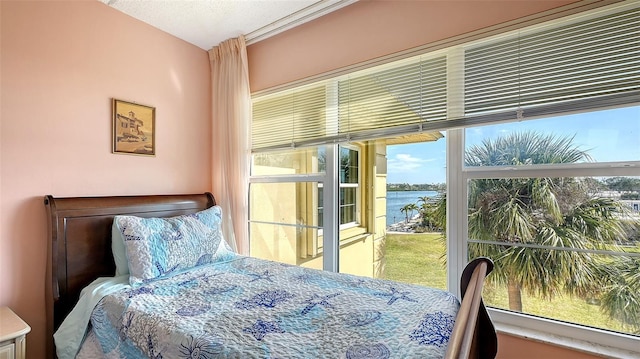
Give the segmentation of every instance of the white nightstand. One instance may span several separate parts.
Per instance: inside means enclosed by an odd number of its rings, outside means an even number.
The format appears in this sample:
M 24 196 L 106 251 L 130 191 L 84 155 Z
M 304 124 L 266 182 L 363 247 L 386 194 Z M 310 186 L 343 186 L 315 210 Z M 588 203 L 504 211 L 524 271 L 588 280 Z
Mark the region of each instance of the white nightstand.
M 19 317 L 11 310 L 7 307 L 0 307 L 0 359 L 25 359 L 26 343 L 26 334 L 30 332 L 31 328 Z

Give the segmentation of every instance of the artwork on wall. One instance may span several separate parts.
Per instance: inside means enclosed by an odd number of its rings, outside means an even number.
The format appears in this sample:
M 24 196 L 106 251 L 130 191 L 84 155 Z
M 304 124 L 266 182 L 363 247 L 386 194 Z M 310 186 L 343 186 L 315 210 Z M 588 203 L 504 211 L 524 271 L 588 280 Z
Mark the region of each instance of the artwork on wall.
M 149 155 L 154 156 L 156 151 L 155 144 L 155 107 L 147 106 L 131 102 L 113 99 L 113 153 L 128 154 Z

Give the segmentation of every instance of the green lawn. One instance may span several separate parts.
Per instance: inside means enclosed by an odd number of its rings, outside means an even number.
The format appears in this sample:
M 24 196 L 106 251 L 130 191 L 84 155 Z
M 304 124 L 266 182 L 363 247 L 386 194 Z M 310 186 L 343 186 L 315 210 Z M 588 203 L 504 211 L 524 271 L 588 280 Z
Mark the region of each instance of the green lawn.
M 385 246 L 385 266 L 383 278 L 397 281 L 417 284 L 444 289 L 446 288 L 446 271 L 443 258 L 445 247 L 439 233 L 401 234 L 387 234 Z M 599 305 L 589 304 L 583 299 L 561 295 L 549 300 L 532 297 L 523 292 L 522 299 L 524 312 L 535 315 L 591 326 L 629 333 L 629 328 L 623 328 L 619 322 L 611 319 L 601 311 Z M 483 293 L 486 304 L 494 307 L 508 309 L 507 289 L 503 286 L 487 284 Z
M 442 289 L 446 289 L 446 271 L 444 259 L 442 257 L 445 252 L 445 247 L 439 233 L 419 233 L 397 234 L 387 234 L 385 245 L 385 268 L 383 278 L 398 281 L 423 285 Z

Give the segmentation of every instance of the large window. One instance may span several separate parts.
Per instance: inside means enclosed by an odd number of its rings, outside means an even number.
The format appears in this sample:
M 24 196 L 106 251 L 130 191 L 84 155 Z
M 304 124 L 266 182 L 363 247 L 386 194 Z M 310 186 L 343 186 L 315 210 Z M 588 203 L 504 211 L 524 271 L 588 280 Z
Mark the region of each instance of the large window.
M 386 202 L 386 193 L 381 190 L 388 166 L 383 138 L 423 135 L 426 142 L 446 136 L 446 199 L 439 213 L 446 213 L 446 260 L 449 290 L 456 292 L 462 268 L 472 256 L 487 255 L 497 263 L 485 295 L 496 323 L 506 326 L 511 324 L 557 335 L 585 339 L 591 342 L 637 351 L 640 319 L 640 249 L 639 245 L 640 171 L 640 3 L 627 1 L 579 14 L 391 63 L 281 92 L 254 98 L 254 160 L 275 149 L 291 153 L 310 151 L 296 163 L 308 172 L 252 173 L 252 187 L 269 183 L 295 183 L 297 217 L 282 220 L 298 229 L 298 237 L 320 234 L 324 269 L 337 270 L 353 258 L 343 254 L 345 224 L 362 229 L 348 234 L 362 254 L 370 234 L 375 239 L 385 220 L 378 215 Z M 258 221 L 252 220 L 251 241 L 255 240 L 254 226 L 272 222 L 281 225 L 280 220 L 264 218 Z M 382 240 L 373 249 L 372 262 L 384 248 Z M 320 157 L 324 150 L 326 165 L 307 164 Z M 366 144 L 366 155 L 354 142 Z M 308 259 L 319 254 L 307 251 Z
M 494 259 L 497 267 L 485 292 L 485 299 L 491 307 L 630 334 L 640 333 L 640 283 L 637 279 L 640 274 L 640 214 L 637 209 L 640 196 L 640 178 L 631 163 L 640 160 L 640 106 L 629 107 L 467 129 L 465 139 L 465 175 L 468 185 L 468 257 L 486 256 Z M 619 166 L 617 171 L 609 166 Z

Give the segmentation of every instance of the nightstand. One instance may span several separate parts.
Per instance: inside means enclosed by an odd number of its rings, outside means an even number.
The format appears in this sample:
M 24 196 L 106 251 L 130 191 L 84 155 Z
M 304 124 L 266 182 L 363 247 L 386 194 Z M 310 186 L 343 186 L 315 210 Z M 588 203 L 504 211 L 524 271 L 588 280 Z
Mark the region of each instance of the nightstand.
M 7 307 L 0 307 L 0 359 L 25 359 L 26 343 L 26 334 L 30 332 L 31 328 L 19 317 L 11 310 Z

